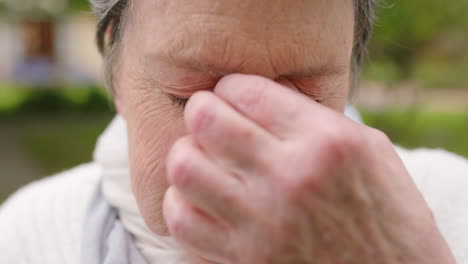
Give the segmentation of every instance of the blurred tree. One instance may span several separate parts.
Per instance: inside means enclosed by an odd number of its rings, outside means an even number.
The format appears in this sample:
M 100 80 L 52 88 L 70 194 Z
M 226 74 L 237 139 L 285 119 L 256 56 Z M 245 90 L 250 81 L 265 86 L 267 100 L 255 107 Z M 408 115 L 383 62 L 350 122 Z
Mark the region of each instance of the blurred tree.
M 69 0 L 68 7 L 69 10 L 72 11 L 88 11 L 90 10 L 90 6 L 88 0 Z
M 413 79 L 417 74 L 427 76 L 418 76 L 423 79 L 427 77 L 430 79 L 437 70 L 432 68 L 442 68 L 447 72 L 454 71 L 458 73 L 446 78 L 457 78 L 468 83 L 468 79 L 460 75 L 468 68 L 460 69 L 460 67 L 467 67 L 468 53 L 468 37 L 466 33 L 468 26 L 468 18 L 465 14 L 468 9 L 468 0 L 447 1 L 433 0 L 396 1 L 385 1 L 377 12 L 378 18 L 375 27 L 375 32 L 370 45 L 371 59 L 378 67 L 371 72 L 372 77 L 404 80 Z M 390 76 L 378 76 L 387 74 Z

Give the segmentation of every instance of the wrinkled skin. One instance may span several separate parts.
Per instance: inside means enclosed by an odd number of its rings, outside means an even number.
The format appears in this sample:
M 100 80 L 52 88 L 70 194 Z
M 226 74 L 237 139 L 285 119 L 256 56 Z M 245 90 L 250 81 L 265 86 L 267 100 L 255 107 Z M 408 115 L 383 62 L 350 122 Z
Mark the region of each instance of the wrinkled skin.
M 145 222 L 154 233 L 173 235 L 193 257 L 193 262 L 218 263 L 455 263 L 446 244 L 436 227 L 430 211 L 394 150 L 390 141 L 380 132 L 347 119 L 342 113 L 348 97 L 350 82 L 350 64 L 353 41 L 354 15 L 352 1 L 330 0 L 296 1 L 262 0 L 197 0 L 133 0 L 132 13 L 125 31 L 114 79 L 117 109 L 128 123 L 130 160 L 133 190 Z M 186 107 L 174 103 L 173 97 L 190 99 Z

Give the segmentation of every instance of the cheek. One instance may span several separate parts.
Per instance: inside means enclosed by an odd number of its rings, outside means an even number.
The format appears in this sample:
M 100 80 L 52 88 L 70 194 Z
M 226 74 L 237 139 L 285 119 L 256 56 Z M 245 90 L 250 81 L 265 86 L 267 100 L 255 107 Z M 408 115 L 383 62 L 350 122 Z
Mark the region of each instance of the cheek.
M 149 227 L 155 232 L 162 233 L 161 227 L 162 211 L 161 205 L 164 194 L 168 186 L 165 173 L 165 164 L 166 156 L 170 148 L 177 139 L 186 134 L 183 119 L 183 112 L 182 108 L 171 104 L 169 100 L 163 94 L 137 93 L 131 96 L 132 102 L 128 108 L 127 115 L 130 168 L 132 179 L 132 187 L 142 214 Z
M 341 113 L 344 113 L 345 107 L 349 100 L 349 94 L 351 83 L 349 79 L 349 75 L 345 75 L 329 82 L 329 86 L 334 88 L 329 91 L 329 92 L 321 103 L 324 105 Z

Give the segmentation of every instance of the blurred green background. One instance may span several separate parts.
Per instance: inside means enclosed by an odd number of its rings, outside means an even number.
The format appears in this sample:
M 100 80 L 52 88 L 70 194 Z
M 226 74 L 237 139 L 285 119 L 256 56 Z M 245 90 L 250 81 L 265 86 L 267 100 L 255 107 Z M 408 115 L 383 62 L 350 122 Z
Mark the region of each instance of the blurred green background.
M 85 0 L 70 0 L 42 1 L 0 0 L 0 95 L 0 201 L 20 186 L 31 181 L 91 160 L 96 139 L 115 114 L 105 90 L 100 86 L 100 59 L 94 46 L 94 19 Z M 362 84 L 354 100 L 366 123 L 385 131 L 395 143 L 410 148 L 422 147 L 443 148 L 468 158 L 468 45 L 468 0 L 413 0 L 409 1 L 387 1 L 381 4 L 375 26 L 375 32 L 363 72 Z

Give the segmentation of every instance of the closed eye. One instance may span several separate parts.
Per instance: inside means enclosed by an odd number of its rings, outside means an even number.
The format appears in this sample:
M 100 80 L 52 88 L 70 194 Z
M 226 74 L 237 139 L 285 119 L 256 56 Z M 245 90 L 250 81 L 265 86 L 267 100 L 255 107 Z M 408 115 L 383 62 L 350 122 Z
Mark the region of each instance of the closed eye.
M 181 107 L 185 107 L 189 99 L 190 98 L 184 98 L 176 96 L 172 94 L 168 94 L 169 97 L 173 105 L 176 105 Z
M 176 96 L 172 94 L 168 94 L 168 95 L 170 99 L 172 104 L 181 107 L 185 107 L 189 99 L 190 98 L 184 98 Z M 321 100 L 311 98 L 316 102 L 319 103 L 321 103 Z

